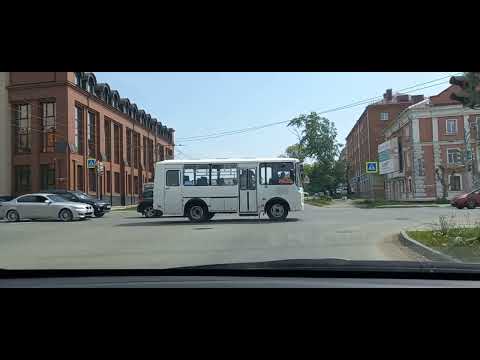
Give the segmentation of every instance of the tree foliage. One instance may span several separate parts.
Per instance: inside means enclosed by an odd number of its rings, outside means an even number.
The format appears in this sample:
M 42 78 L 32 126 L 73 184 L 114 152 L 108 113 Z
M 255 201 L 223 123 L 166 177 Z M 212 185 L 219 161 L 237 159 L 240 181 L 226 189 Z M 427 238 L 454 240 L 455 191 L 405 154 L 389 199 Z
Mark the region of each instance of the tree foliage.
M 301 115 L 293 119 L 289 122 L 288 126 L 296 128 L 299 134 L 299 143 L 289 146 L 286 150 L 286 156 L 297 158 L 302 160 L 309 158 L 314 160 L 313 164 L 305 164 L 304 169 L 305 174 L 310 179 L 310 183 L 306 185 L 306 190 L 313 193 L 327 191 L 334 192 L 339 184 L 345 184 L 345 162 L 338 160 L 339 151 L 341 146 L 337 141 L 337 131 L 335 125 L 326 118 L 320 117 L 317 113 L 313 112 L 307 115 Z

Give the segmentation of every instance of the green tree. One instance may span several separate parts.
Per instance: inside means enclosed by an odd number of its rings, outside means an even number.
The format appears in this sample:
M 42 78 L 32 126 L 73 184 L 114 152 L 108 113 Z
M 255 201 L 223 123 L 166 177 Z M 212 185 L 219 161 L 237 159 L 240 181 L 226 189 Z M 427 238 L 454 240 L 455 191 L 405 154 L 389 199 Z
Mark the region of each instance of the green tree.
M 340 144 L 337 141 L 337 131 L 335 125 L 326 118 L 320 116 L 315 112 L 313 112 L 308 115 L 301 115 L 291 120 L 288 125 L 290 127 L 294 127 L 300 130 L 300 137 L 298 145 L 304 157 L 314 158 L 313 159 L 325 166 L 333 166 L 335 160 L 339 153 Z
M 295 158 L 301 160 L 302 162 L 304 161 L 306 156 L 305 156 L 303 147 L 299 144 L 295 144 L 288 147 L 285 152 L 285 157 L 291 158 Z
M 302 160 L 310 158 L 316 161 L 312 164 L 305 164 L 304 169 L 305 175 L 309 176 L 310 182 L 306 187 L 306 190 L 313 193 L 329 191 L 333 194 L 340 183 L 344 184 L 345 174 L 345 165 L 343 161 L 338 160 L 339 150 L 341 146 L 337 141 L 337 131 L 333 123 L 313 112 L 308 115 L 301 115 L 293 119 L 289 122 L 288 126 L 294 127 L 298 134 L 298 143 L 287 148 L 286 152 L 286 156 L 298 158 Z

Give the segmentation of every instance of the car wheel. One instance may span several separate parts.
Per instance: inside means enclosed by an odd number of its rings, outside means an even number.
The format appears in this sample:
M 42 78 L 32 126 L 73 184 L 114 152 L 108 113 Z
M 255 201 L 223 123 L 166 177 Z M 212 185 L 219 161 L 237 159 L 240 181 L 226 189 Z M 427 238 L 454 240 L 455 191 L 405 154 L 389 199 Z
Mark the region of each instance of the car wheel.
M 204 206 L 200 204 L 195 204 L 191 206 L 190 206 L 187 213 L 188 218 L 193 222 L 202 222 L 206 221 L 208 214 L 208 212 Z
M 149 206 L 144 210 L 144 214 L 146 218 L 151 218 L 156 217 L 156 212 L 153 208 L 153 206 Z
M 472 199 L 473 200 L 469 200 L 467 203 L 467 208 L 470 209 L 475 209 L 476 207 L 476 201 Z
M 8 222 L 18 222 L 20 219 L 18 212 L 14 210 L 11 210 L 7 213 L 6 218 Z
M 95 217 L 96 217 L 100 218 L 104 216 L 106 214 L 102 212 L 96 212 L 94 213 Z
M 61 221 L 65 222 L 69 222 L 73 220 L 73 216 L 72 212 L 68 209 L 64 209 L 59 213 L 59 217 Z
M 456 205 L 457 209 L 462 209 L 465 207 L 461 205 L 457 205 L 457 207 Z
M 282 202 L 277 202 L 268 207 L 267 212 L 268 217 L 272 220 L 276 221 L 280 221 L 285 220 L 288 214 L 288 210 L 284 203 L 280 203 Z

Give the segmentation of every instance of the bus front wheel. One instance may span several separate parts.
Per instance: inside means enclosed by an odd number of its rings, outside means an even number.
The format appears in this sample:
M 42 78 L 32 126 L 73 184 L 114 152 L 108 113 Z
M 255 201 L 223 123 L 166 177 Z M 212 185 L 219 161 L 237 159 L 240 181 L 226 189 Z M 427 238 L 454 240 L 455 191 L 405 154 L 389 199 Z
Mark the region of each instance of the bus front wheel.
M 284 203 L 280 202 L 275 202 L 268 207 L 267 212 L 268 217 L 272 220 L 276 221 L 280 221 L 285 220 L 288 214 L 288 209 L 286 205 Z

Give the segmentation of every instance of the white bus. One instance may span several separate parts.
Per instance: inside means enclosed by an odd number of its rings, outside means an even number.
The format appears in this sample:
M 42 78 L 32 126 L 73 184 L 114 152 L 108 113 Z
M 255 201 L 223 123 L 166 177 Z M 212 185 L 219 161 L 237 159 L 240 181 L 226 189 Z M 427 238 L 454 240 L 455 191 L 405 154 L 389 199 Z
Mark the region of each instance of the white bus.
M 303 167 L 299 160 L 291 158 L 258 158 L 250 159 L 178 160 L 169 160 L 156 163 L 155 171 L 153 207 L 164 215 L 187 217 L 194 222 L 201 222 L 209 220 L 217 213 L 235 213 L 241 216 L 258 216 L 262 213 L 266 213 L 271 220 L 284 220 L 290 211 L 304 211 L 304 199 L 302 183 Z

